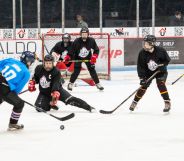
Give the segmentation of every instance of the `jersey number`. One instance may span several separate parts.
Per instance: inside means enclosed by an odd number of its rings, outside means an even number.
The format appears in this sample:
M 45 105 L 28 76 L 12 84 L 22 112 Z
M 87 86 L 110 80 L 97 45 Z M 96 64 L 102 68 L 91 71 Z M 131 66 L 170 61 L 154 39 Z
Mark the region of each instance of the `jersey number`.
M 17 76 L 16 72 L 20 72 L 21 70 L 21 69 L 18 65 L 14 64 L 12 65 L 10 65 L 14 68 L 12 69 L 10 69 L 10 66 L 7 66 L 2 70 L 2 73 L 3 75 L 6 79 L 8 81 L 15 78 Z

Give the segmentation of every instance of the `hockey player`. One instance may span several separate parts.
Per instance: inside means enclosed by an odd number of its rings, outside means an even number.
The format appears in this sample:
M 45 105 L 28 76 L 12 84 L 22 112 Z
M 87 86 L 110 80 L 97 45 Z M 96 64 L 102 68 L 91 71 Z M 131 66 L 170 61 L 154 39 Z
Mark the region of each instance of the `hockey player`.
M 99 90 L 103 90 L 104 89 L 99 82 L 99 79 L 96 72 L 95 68 L 95 64 L 98 57 L 99 51 L 99 49 L 96 43 L 94 38 L 90 37 L 89 36 L 89 32 L 88 28 L 85 27 L 81 29 L 80 34 L 81 37 L 75 39 L 75 40 L 73 43 L 71 52 L 69 52 L 66 56 L 64 60 L 66 63 L 72 58 L 75 60 L 89 60 L 89 62 L 85 62 L 86 65 L 90 74 L 96 85 L 96 86 Z M 75 62 L 74 68 L 74 72 L 72 74 L 70 78 L 70 81 L 68 85 L 68 90 L 72 90 L 73 86 L 74 83 L 80 73 L 81 69 L 82 62 Z
M 66 33 L 62 36 L 62 41 L 61 41 L 57 43 L 56 44 L 52 49 L 50 53 L 54 58 L 56 62 L 60 60 L 60 61 L 64 61 L 63 60 L 67 54 L 68 53 L 70 52 L 72 45 L 71 37 L 70 34 Z M 59 69 L 60 65 L 61 67 L 63 62 L 58 62 L 56 66 L 58 66 Z M 68 68 L 71 64 L 72 63 L 67 63 L 66 65 Z
M 18 95 L 18 94 L 23 88 L 28 81 L 30 77 L 30 74 L 28 68 L 35 60 L 35 56 L 34 53 L 28 51 L 24 51 L 21 56 L 20 61 L 12 58 L 8 58 L 0 61 L 0 99 L 7 102 L 8 103 L 13 105 L 13 109 L 11 115 L 9 123 L 9 130 L 14 130 L 23 129 L 25 125 L 21 124 L 18 124 L 18 121 L 24 106 L 24 102 Z
M 157 86 L 163 99 L 164 99 L 165 105 L 165 109 L 164 107 L 163 112 L 169 112 L 171 105 L 169 95 L 165 84 L 167 77 L 168 73 L 167 72 L 167 66 L 170 61 L 170 59 L 165 49 L 161 47 L 155 46 L 156 38 L 154 35 L 148 35 L 144 37 L 143 46 L 143 48 L 139 53 L 137 64 L 137 67 L 138 75 L 140 79 L 140 83 L 141 87 L 137 92 L 131 105 L 129 109 L 132 111 L 134 111 L 134 110 L 137 105 L 138 101 L 142 98 L 145 93 L 151 82 L 150 80 L 150 83 L 146 83 L 146 81 L 156 70 L 161 71 L 155 76 L 156 80 Z
M 61 79 L 61 75 L 57 68 L 54 65 L 54 59 L 52 55 L 47 55 L 44 57 L 44 61 L 43 65 L 39 65 L 35 68 L 34 77 L 29 82 L 28 87 L 29 91 L 33 92 L 34 91 L 36 90 L 35 85 L 35 84 L 39 83 L 39 90 L 40 92 L 35 103 L 36 106 L 46 111 L 50 111 L 51 109 L 52 108 L 57 110 L 58 109 L 56 105 L 58 100 L 59 100 L 63 102 L 67 105 L 67 104 L 79 107 L 91 112 L 94 108 L 89 105 L 84 101 L 69 94 L 66 90 L 62 88 Z

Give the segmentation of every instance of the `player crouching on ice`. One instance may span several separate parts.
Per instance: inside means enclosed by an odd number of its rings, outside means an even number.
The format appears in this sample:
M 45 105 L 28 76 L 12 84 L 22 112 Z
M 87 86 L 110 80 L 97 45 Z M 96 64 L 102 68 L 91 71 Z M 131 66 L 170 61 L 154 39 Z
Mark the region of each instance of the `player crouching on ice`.
M 18 125 L 18 121 L 24 107 L 24 102 L 18 95 L 18 94 L 23 88 L 30 78 L 30 73 L 28 69 L 28 68 L 35 60 L 35 54 L 31 52 L 27 51 L 26 51 L 24 52 L 23 52 L 20 58 L 20 61 L 12 58 L 8 58 L 0 61 L 0 100 L 4 100 L 8 103 L 13 105 L 13 109 L 11 115 L 9 123 L 9 127 L 8 130 L 16 130 L 23 129 L 25 125 L 19 124 Z M 1 101 L 0 101 L 1 104 L 3 102 Z
M 38 65 L 35 69 L 33 78 L 29 81 L 28 88 L 29 91 L 32 92 L 36 90 L 35 85 L 37 83 L 39 83 L 39 90 L 40 92 L 34 105 L 46 111 L 50 111 L 52 109 L 58 110 L 57 103 L 58 99 L 59 100 L 63 102 L 67 105 L 68 104 L 70 105 L 79 107 L 91 112 L 95 109 L 89 105 L 84 101 L 80 99 L 73 96 L 64 89 L 63 90 L 61 79 L 61 75 L 59 71 L 54 65 L 54 59 L 52 55 L 45 55 L 43 65 Z
M 165 84 L 167 77 L 168 73 L 167 70 L 167 66 L 170 61 L 170 59 L 165 49 L 161 47 L 155 46 L 156 38 L 154 35 L 148 35 L 144 37 L 143 45 L 143 49 L 139 52 L 137 64 L 137 69 L 138 75 L 140 79 L 140 85 L 142 85 L 140 89 L 137 92 L 131 105 L 129 109 L 132 111 L 134 111 L 134 110 L 137 105 L 138 101 L 142 98 L 150 84 L 151 84 L 151 81 L 147 83 L 146 80 L 156 71 L 161 71 L 155 76 L 156 80 L 157 86 L 163 99 L 164 99 L 165 105 L 165 109 L 164 107 L 163 112 L 169 112 L 171 105 L 169 95 Z M 162 67 L 161 65 L 162 63 Z
M 99 81 L 99 79 L 95 69 L 95 64 L 98 57 L 99 51 L 99 49 L 94 38 L 90 37 L 89 36 L 89 31 L 87 27 L 85 27 L 81 29 L 80 33 L 80 37 L 75 39 L 72 45 L 72 49 L 71 49 L 64 59 L 64 61 L 67 65 L 72 58 L 77 61 L 77 60 L 81 60 L 81 62 L 75 62 L 74 67 L 74 71 L 71 76 L 70 79 L 70 81 L 68 85 L 68 90 L 72 90 L 73 89 L 73 85 L 80 73 L 82 64 L 82 60 L 88 60 L 88 62 L 85 62 L 85 63 L 90 74 L 92 78 L 95 83 L 97 88 L 100 90 L 104 90 Z

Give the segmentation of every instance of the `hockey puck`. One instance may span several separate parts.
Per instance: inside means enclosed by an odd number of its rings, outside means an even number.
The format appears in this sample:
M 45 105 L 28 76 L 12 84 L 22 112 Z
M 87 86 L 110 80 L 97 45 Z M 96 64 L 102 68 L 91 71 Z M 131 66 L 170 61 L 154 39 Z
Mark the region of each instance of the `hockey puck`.
M 64 130 L 65 126 L 64 128 L 64 125 L 61 125 L 60 128 L 62 130 Z

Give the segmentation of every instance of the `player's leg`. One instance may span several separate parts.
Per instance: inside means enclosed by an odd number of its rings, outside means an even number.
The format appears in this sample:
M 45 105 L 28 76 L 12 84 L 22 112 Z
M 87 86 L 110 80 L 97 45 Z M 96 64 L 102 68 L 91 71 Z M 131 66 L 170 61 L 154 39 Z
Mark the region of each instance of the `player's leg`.
M 36 106 L 46 111 L 50 111 L 51 109 L 50 103 L 51 99 L 51 95 L 50 97 L 45 95 L 41 93 L 40 92 L 36 100 L 35 105 Z M 39 110 L 36 111 L 41 112 Z
M 80 73 L 81 69 L 81 64 L 83 63 L 79 62 L 75 62 L 74 67 L 74 71 L 71 76 L 70 79 L 67 89 L 70 90 L 72 90 L 74 82 L 75 82 L 77 78 Z
M 95 69 L 95 64 L 91 64 L 90 62 L 87 62 L 86 65 L 90 74 L 96 85 L 99 90 L 104 90 L 104 87 L 102 87 L 99 81 L 99 79 Z
M 156 80 L 157 86 L 163 99 L 165 103 L 165 109 L 164 107 L 163 112 L 168 112 L 170 110 L 171 106 L 170 100 L 167 88 L 165 84 L 167 77 L 168 74 L 166 73 L 160 73 L 162 74 L 158 74 L 158 77 L 157 75 Z
M 2 99 L 12 105 L 13 105 L 12 113 L 11 114 L 9 124 L 9 130 L 22 129 L 24 128 L 24 125 L 20 124 L 18 124 L 19 117 L 20 117 L 24 106 L 24 102 L 15 92 L 11 92 L 8 86 L 0 85 L 0 89 L 2 97 Z
M 148 87 L 150 86 L 151 82 L 151 81 L 145 86 L 141 86 L 135 95 L 134 100 L 133 98 L 132 104 L 131 104 L 129 109 L 132 111 L 134 111 L 134 110 L 137 105 L 137 104 L 144 95 L 145 94 Z
M 69 104 L 70 105 L 78 107 L 88 111 L 93 112 L 91 111 L 95 108 L 92 107 L 84 101 L 81 99 L 73 96 L 68 92 L 64 89 L 62 88 L 60 91 L 60 96 L 61 94 L 60 101 L 61 101 L 65 103 L 67 105 Z

